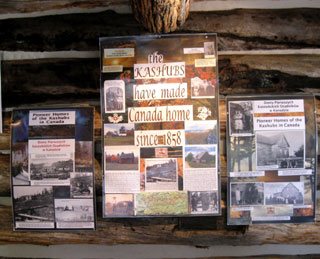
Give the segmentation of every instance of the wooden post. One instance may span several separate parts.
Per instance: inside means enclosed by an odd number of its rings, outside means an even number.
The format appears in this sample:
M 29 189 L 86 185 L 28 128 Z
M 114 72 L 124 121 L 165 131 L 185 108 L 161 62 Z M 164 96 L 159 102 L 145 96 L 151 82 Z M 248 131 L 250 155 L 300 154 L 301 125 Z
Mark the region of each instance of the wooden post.
M 189 13 L 190 5 L 190 0 L 132 0 L 132 8 L 134 15 L 135 19 L 147 29 L 151 32 L 156 33 L 166 33 L 175 31 L 178 27 L 183 25 L 187 18 Z

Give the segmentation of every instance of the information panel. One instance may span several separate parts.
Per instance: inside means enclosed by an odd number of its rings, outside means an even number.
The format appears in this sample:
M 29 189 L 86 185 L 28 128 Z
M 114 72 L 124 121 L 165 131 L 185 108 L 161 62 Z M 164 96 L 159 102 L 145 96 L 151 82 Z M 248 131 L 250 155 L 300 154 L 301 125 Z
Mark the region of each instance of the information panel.
M 104 174 L 103 203 L 103 217 L 168 216 L 221 215 L 220 196 L 219 149 L 217 47 L 217 39 L 215 34 L 175 35 L 157 35 L 133 37 L 100 38 L 101 78 L 101 96 L 103 140 L 103 170 Z
M 316 193 L 316 174 L 317 162 L 316 149 L 317 137 L 314 96 L 303 95 L 234 97 L 227 98 L 227 155 L 228 161 L 227 165 L 228 171 L 228 225 L 243 225 L 259 223 L 298 223 L 315 221 Z
M 11 156 L 11 175 L 14 223 L 14 230 L 47 229 L 95 229 L 95 203 L 94 180 L 93 151 L 93 108 L 85 107 L 81 108 L 34 110 L 14 110 L 12 121 Z

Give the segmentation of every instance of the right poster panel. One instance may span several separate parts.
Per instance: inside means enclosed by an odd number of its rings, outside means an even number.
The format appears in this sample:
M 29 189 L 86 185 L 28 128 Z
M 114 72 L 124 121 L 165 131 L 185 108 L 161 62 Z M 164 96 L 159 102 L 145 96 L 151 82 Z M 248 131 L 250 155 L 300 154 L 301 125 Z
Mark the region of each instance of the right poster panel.
M 227 159 L 228 181 L 228 225 L 244 225 L 262 223 L 299 223 L 315 221 L 316 193 L 316 179 L 317 157 L 316 151 L 317 141 L 317 132 L 315 112 L 315 103 L 313 95 L 285 96 L 241 96 L 227 98 Z

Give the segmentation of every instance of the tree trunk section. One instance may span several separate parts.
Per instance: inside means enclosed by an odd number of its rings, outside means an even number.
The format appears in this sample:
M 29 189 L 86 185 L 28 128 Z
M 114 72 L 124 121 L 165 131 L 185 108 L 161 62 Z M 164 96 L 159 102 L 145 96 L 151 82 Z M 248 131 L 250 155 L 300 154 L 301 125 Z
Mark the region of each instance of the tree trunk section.
M 151 32 L 156 33 L 166 33 L 175 31 L 178 27 L 183 25 L 187 18 L 189 13 L 190 5 L 190 0 L 132 0 L 132 8 L 135 19 L 147 29 Z

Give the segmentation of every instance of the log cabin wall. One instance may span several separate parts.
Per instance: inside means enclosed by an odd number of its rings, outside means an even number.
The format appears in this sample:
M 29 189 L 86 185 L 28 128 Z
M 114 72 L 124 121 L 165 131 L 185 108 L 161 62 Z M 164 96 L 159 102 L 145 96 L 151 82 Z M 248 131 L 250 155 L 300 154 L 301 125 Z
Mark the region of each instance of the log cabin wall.
M 98 218 L 96 231 L 68 232 L 12 232 L 12 209 L 10 201 L 9 155 L 10 151 L 10 120 L 12 108 L 21 107 L 40 107 L 90 104 L 96 107 L 95 118 L 95 172 L 97 197 L 101 197 L 102 191 L 101 152 L 101 127 L 99 98 L 99 37 L 149 34 L 146 30 L 136 22 L 132 13 L 129 0 L 100 0 L 84 1 L 80 0 L 48 1 L 17 0 L 19 1 L 0 1 L 0 36 L 1 74 L 3 117 L 3 132 L 0 137 L 0 256 L 3 247 L 26 244 L 38 245 L 83 244 L 115 245 L 128 244 L 172 245 L 196 247 L 272 245 L 307 245 L 308 249 L 301 253 L 320 253 L 320 224 L 319 207 L 316 224 L 294 224 L 242 226 L 232 227 L 226 225 L 226 184 L 227 178 L 225 148 L 226 111 L 224 98 L 231 94 L 312 92 L 317 98 L 318 125 L 320 121 L 320 3 L 316 0 L 303 1 L 293 0 L 266 0 L 256 1 L 234 0 L 192 0 L 188 19 L 176 33 L 218 32 L 220 101 L 221 153 L 221 178 L 223 215 L 219 217 L 116 219 L 101 219 L 101 199 L 98 198 L 97 209 Z M 216 253 L 208 251 L 204 256 L 209 257 Z

